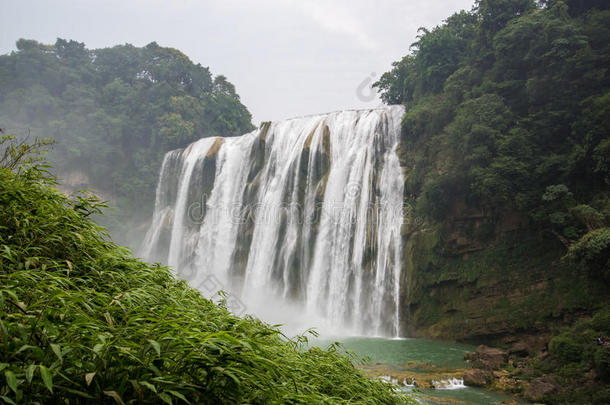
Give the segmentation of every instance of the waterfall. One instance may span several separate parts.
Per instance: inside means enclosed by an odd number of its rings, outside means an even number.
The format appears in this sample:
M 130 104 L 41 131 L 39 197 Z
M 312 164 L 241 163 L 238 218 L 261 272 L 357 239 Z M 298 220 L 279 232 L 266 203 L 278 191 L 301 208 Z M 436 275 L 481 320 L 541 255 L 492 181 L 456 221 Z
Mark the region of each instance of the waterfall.
M 403 215 L 403 178 L 397 152 L 403 107 L 391 107 L 358 111 L 343 111 L 264 124 L 257 130 L 239 137 L 202 139 L 181 150 L 169 152 L 164 158 L 158 183 L 154 216 L 142 249 L 142 255 L 148 260 L 160 261 L 173 267 L 178 275 L 208 296 L 220 288 L 228 293 L 227 305 L 238 312 L 254 313 L 265 320 L 301 326 L 313 326 L 330 333 L 384 336 L 399 336 L 401 315 L 401 230 Z

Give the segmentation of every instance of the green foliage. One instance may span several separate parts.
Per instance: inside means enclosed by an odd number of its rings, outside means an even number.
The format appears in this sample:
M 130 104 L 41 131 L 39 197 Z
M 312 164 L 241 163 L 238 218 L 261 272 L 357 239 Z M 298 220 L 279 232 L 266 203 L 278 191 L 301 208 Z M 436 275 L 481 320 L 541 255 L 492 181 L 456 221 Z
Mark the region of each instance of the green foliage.
M 533 0 L 477 0 L 476 5 L 477 15 L 480 16 L 480 28 L 483 33 L 493 34 L 501 29 L 510 21 L 522 15 L 526 12 L 533 9 L 535 4 Z
M 564 363 L 577 362 L 581 360 L 582 354 L 581 349 L 582 351 L 581 345 L 574 341 L 570 336 L 566 335 L 560 335 L 555 337 L 550 341 L 549 346 L 549 352 L 554 356 Z
M 415 58 L 411 55 L 406 55 L 401 61 L 393 62 L 391 71 L 384 73 L 379 80 L 373 84 L 381 90 L 381 99 L 388 104 L 400 104 L 409 101 L 413 99 L 412 89 L 413 89 L 415 80 L 414 63 Z
M 452 113 L 451 108 L 446 101 L 440 97 L 432 95 L 427 98 L 406 111 L 405 115 L 403 119 L 404 125 L 403 127 L 404 137 L 409 143 L 415 143 L 421 133 L 434 133 L 441 130 L 452 117 Z
M 0 397 L 6 403 L 195 403 L 308 404 L 313 403 L 388 404 L 403 403 L 411 401 L 394 393 L 388 384 L 367 379 L 355 368 L 350 359 L 339 354 L 335 347 L 325 350 L 304 346 L 306 338 L 286 339 L 278 330 L 250 317 L 238 318 L 223 307 L 201 297 L 199 293 L 173 277 L 169 269 L 140 262 L 126 250 L 108 241 L 102 228 L 89 219 L 103 207 L 96 199 L 86 196 L 67 197 L 53 189 L 55 183 L 37 167 L 23 166 L 19 172 L 0 167 L 0 389 Z
M 550 356 L 539 356 L 525 360 L 529 364 L 522 364 L 522 367 L 532 369 L 524 378 L 529 379 L 545 374 L 552 374 L 565 389 L 547 397 L 546 402 L 550 404 L 579 403 L 606 404 L 609 392 L 606 388 L 610 379 L 610 346 L 597 344 L 597 337 L 605 337 L 609 327 L 610 312 L 608 308 L 603 308 L 596 313 L 592 319 L 581 319 L 573 325 L 563 329 L 550 340 L 549 347 Z
M 567 257 L 571 260 L 581 265 L 592 277 L 603 279 L 610 283 L 610 228 L 604 227 L 590 232 L 586 234 L 577 242 L 570 246 Z
M 606 335 L 610 335 L 610 309 L 606 309 L 595 314 L 591 320 L 591 327 L 596 330 Z
M 600 347 L 595 351 L 594 361 L 595 367 L 601 378 L 605 381 L 610 381 L 610 351 L 608 347 Z
M 457 13 L 430 31 L 422 29 L 411 53 L 398 62 L 376 84 L 384 101 L 391 104 L 405 103 L 407 110 L 403 123 L 404 154 L 401 158 L 411 170 L 407 174 L 408 192 L 416 198 L 418 213 L 435 220 L 442 220 L 458 198 L 480 207 L 491 207 L 495 210 L 516 210 L 529 215 L 536 228 L 554 233 L 567 247 L 588 232 L 608 224 L 601 204 L 594 204 L 593 200 L 607 199 L 610 170 L 608 159 L 610 155 L 610 78 L 607 67 L 610 62 L 610 48 L 607 43 L 610 12 L 596 2 L 564 2 L 559 0 L 539 3 L 529 0 L 479 0 L 472 11 Z
M 32 143 L 29 143 L 27 138 L 19 140 L 13 135 L 2 135 L 0 138 L 0 167 L 11 170 L 19 170 L 24 165 L 30 165 L 43 160 L 46 154 L 46 148 L 53 144 L 55 140 L 49 139 L 34 139 Z
M 415 212 L 429 221 L 425 226 L 444 231 L 444 238 L 433 248 L 434 259 L 421 264 L 414 260 L 410 264 L 410 301 L 414 321 L 431 336 L 490 337 L 518 333 L 534 333 L 584 315 L 596 314 L 558 332 L 548 345 L 551 355 L 530 360 L 534 378 L 544 374 L 554 374 L 566 389 L 549 397 L 549 403 L 608 403 L 607 383 L 609 347 L 596 345 L 596 337 L 609 335 L 607 284 L 610 280 L 610 195 L 607 188 L 610 183 L 610 51 L 610 3 L 596 0 L 478 0 L 471 11 L 456 14 L 432 30 L 422 30 L 411 51 L 376 83 L 384 102 L 406 106 L 400 155 L 406 173 L 405 191 L 415 202 Z M 415 258 L 427 249 L 411 247 L 418 241 L 410 235 L 406 254 Z M 468 225 L 470 221 L 479 223 L 479 229 Z M 463 244 L 466 253 L 459 252 L 460 240 Z
M 382 91 L 381 97 L 383 101 L 389 104 L 397 104 L 404 102 L 416 101 L 420 97 L 431 92 L 436 92 L 442 89 L 444 81 L 459 68 L 459 62 L 469 51 L 470 41 L 474 36 L 476 24 L 476 16 L 463 11 L 448 18 L 444 25 L 436 27 L 431 31 L 424 28 L 419 29 L 420 34 L 417 41 L 411 45 L 415 55 L 408 55 L 398 62 L 393 63 L 393 70 L 383 74 L 379 81 L 374 84 Z
M 129 217 L 149 215 L 152 209 L 156 179 L 163 154 L 169 150 L 182 147 L 202 137 L 239 135 L 252 129 L 250 113 L 241 103 L 233 85 L 222 75 L 213 78 L 208 68 L 191 62 L 188 57 L 175 49 L 161 47 L 154 42 L 140 49 L 128 44 L 109 48 L 90 50 L 82 43 L 58 39 L 54 45 L 45 45 L 32 40 L 21 39 L 17 43 L 17 51 L 0 57 L 0 125 L 6 131 L 21 135 L 30 130 L 33 137 L 52 136 L 58 143 L 49 156 L 59 173 L 82 172 L 96 189 L 115 198 L 123 215 L 119 221 Z
M 436 220 L 441 221 L 447 217 L 450 213 L 451 205 L 451 197 L 453 192 L 459 192 L 464 185 L 464 177 L 459 173 L 452 173 L 451 175 L 437 176 L 427 181 L 423 189 L 416 209 L 416 213 L 426 215 Z

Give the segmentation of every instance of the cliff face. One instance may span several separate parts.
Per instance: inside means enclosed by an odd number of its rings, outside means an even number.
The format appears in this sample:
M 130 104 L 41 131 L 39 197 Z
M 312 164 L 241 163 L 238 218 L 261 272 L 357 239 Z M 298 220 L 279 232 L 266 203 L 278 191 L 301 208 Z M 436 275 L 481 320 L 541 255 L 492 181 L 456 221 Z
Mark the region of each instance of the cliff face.
M 467 204 L 463 198 L 456 196 L 445 219 L 436 223 L 414 219 L 403 230 L 403 287 L 402 298 L 407 315 L 403 319 L 403 328 L 412 336 L 480 343 L 509 344 L 526 335 L 547 335 L 555 326 L 570 324 L 576 319 L 600 307 L 600 302 L 607 302 L 608 296 L 603 286 L 578 273 L 562 260 L 565 248 L 554 235 L 535 231 L 525 216 L 511 210 L 502 211 L 499 207 L 487 207 L 483 209 Z

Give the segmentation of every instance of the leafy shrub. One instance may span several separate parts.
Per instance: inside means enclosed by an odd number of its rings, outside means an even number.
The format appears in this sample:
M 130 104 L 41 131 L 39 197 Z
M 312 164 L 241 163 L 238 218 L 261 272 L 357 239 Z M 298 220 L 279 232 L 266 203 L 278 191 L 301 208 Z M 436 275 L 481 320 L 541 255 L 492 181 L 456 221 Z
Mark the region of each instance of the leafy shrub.
M 606 335 L 610 335 L 610 309 L 606 308 L 594 315 L 591 321 L 591 327 L 595 330 Z
M 175 279 L 168 268 L 146 264 L 132 257 L 128 250 L 117 246 L 106 239 L 104 230 L 88 218 L 102 208 L 95 199 L 87 196 L 67 197 L 52 189 L 54 183 L 38 168 L 27 168 L 18 173 L 0 167 L 0 398 L 7 403 L 185 403 L 214 404 L 230 403 L 275 404 L 343 403 L 393 404 L 411 401 L 394 393 L 389 385 L 368 379 L 355 368 L 350 358 L 339 355 L 334 346 L 327 350 L 305 347 L 306 338 L 287 339 L 276 329 L 250 317 L 240 318 L 203 297 L 183 281 Z
M 552 355 L 558 359 L 563 363 L 577 362 L 581 360 L 582 349 L 581 345 L 569 336 L 564 334 L 552 338 L 549 344 L 549 350 Z
M 571 209 L 572 214 L 582 223 L 586 225 L 588 229 L 593 230 L 604 226 L 604 215 L 592 207 L 584 204 L 580 204 Z
M 610 282 L 610 228 L 604 227 L 590 232 L 586 234 L 577 242 L 570 247 L 567 257 L 585 267 L 591 276 L 604 279 Z
M 421 196 L 417 202 L 416 210 L 417 214 L 432 218 L 439 221 L 443 220 L 450 214 L 450 210 L 453 199 L 463 190 L 464 184 L 464 177 L 459 173 L 451 173 L 437 176 L 425 183 Z

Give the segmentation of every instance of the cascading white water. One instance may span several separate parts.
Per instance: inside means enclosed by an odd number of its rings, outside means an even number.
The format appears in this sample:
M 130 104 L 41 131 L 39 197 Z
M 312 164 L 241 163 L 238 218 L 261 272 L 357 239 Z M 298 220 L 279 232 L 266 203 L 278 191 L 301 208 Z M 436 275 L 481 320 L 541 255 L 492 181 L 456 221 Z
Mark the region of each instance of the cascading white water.
M 154 217 L 142 250 L 145 259 L 162 261 L 174 267 L 179 275 L 201 290 L 221 288 L 239 298 L 247 310 L 265 319 L 281 322 L 314 326 L 331 333 L 400 336 L 401 294 L 401 238 L 403 187 L 402 172 L 396 152 L 403 109 L 395 106 L 371 110 L 345 111 L 264 124 L 259 129 L 243 136 L 230 138 L 204 138 L 183 150 L 169 152 L 163 162 L 157 193 Z

